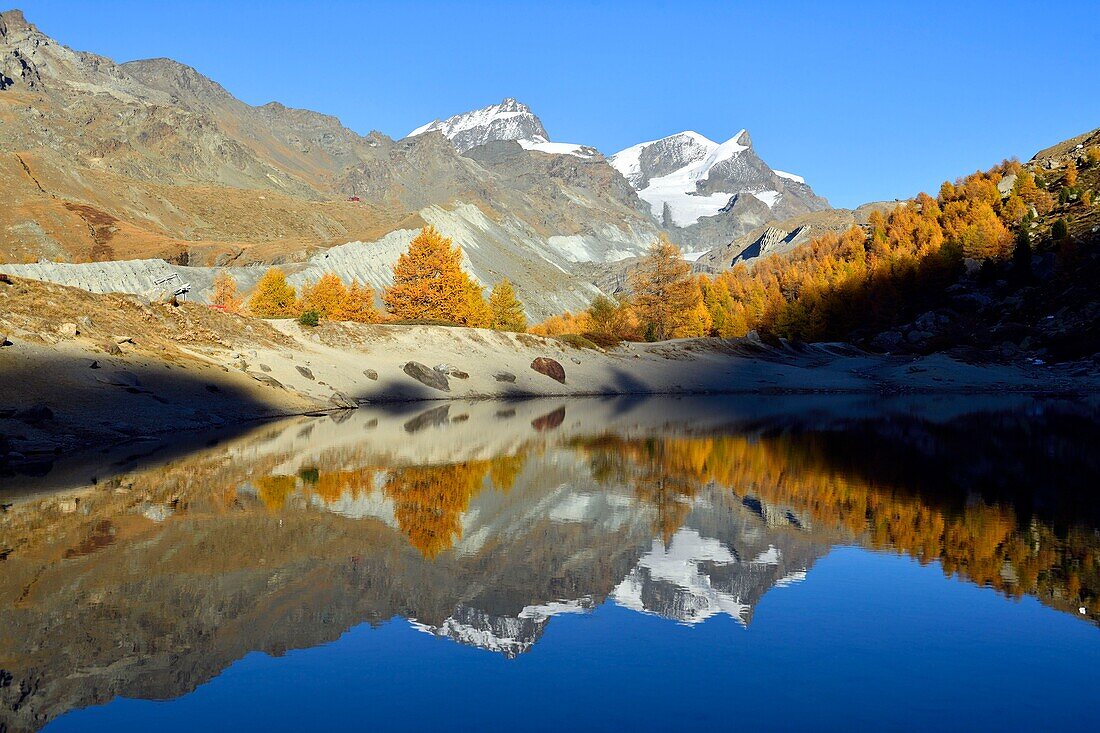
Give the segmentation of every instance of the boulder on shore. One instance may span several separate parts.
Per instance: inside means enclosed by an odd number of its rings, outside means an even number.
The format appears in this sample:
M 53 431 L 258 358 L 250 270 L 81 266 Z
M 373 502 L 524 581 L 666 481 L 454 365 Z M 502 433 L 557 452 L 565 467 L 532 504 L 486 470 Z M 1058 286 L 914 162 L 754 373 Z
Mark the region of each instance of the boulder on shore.
M 564 384 L 566 380 L 566 376 L 564 368 L 559 362 L 551 358 L 545 357 L 539 357 L 531 362 L 531 369 Z
M 411 361 L 402 366 L 405 374 L 428 387 L 446 392 L 450 391 L 448 379 L 446 375 L 419 362 Z

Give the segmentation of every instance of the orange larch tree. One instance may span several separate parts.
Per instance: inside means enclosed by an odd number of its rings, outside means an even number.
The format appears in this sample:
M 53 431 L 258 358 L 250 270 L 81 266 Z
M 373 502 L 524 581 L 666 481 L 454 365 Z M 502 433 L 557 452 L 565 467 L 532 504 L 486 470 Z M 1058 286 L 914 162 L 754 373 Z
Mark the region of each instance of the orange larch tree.
M 482 325 L 480 321 L 486 320 L 487 307 L 479 309 L 478 302 L 485 304 L 480 289 L 462 269 L 462 252 L 449 238 L 442 236 L 433 226 L 426 226 L 411 242 L 407 251 L 401 254 L 394 266 L 394 283 L 384 290 L 382 299 L 390 313 L 398 319 L 418 319 L 441 320 L 464 325 Z
M 321 317 L 332 320 L 343 320 L 342 315 L 348 296 L 347 288 L 339 277 L 333 273 L 324 273 L 318 280 L 303 286 L 299 303 L 300 312 L 314 311 Z
M 239 295 L 237 284 L 234 278 L 225 272 L 219 272 L 214 279 L 214 291 L 212 303 L 231 313 L 238 313 L 243 303 L 243 298 Z
M 296 295 L 295 289 L 287 283 L 285 273 L 277 268 L 271 268 L 262 276 L 249 300 L 249 310 L 253 315 L 263 318 L 281 318 L 294 316 L 297 310 Z

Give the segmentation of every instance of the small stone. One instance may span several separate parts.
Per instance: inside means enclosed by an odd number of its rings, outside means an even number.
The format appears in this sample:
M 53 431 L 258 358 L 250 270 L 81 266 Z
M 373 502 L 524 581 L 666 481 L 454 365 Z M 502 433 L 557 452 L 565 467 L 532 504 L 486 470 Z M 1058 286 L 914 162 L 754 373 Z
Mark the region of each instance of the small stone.
M 458 379 L 469 379 L 469 374 L 449 364 L 444 363 L 434 366 L 435 370 L 447 375 L 452 376 Z
M 338 391 L 334 391 L 328 400 L 334 405 L 342 409 L 355 409 L 359 407 L 359 405 L 357 401 L 343 392 Z
M 251 372 L 248 375 L 254 379 L 269 386 L 286 390 L 285 386 L 279 381 L 267 374 Z
M 124 335 L 116 335 L 113 337 L 116 344 L 130 343 L 134 343 L 132 337 Z
M 267 373 L 271 372 L 271 368 L 268 365 L 264 364 L 260 364 L 258 365 L 260 369 L 260 370 Z
M 504 371 L 495 372 L 493 376 L 496 381 L 501 382 L 514 383 L 517 379 L 516 375 L 510 372 Z
M 14 344 L 6 334 L 0 333 L 0 347 L 6 347 L 11 346 Z
M 99 369 L 100 367 L 99 362 L 96 360 L 92 360 L 89 365 L 90 370 L 91 369 Z
M 377 381 L 378 377 L 377 371 L 373 369 L 365 369 L 363 372 L 363 376 L 373 381 Z
M 312 372 L 309 368 L 298 365 L 294 366 L 298 372 L 305 378 L 312 381 L 314 380 L 314 376 Z
M 101 347 L 107 354 L 116 356 L 124 354 L 122 350 L 117 343 L 113 342 L 107 342 Z
M 54 415 L 51 409 L 47 406 L 43 404 L 38 404 L 15 413 L 14 417 L 20 421 L 33 424 L 52 420 Z
M 89 328 L 93 326 L 93 322 L 91 318 L 86 315 L 82 315 L 77 318 L 78 324 L 86 328 Z

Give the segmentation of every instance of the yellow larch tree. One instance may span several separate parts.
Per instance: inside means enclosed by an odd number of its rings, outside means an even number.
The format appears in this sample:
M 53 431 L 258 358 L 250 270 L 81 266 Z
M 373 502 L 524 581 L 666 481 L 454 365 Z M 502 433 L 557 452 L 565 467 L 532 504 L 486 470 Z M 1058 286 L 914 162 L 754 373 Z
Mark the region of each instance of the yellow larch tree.
M 1078 171 L 1076 163 L 1071 160 L 1066 167 L 1063 183 L 1065 187 L 1072 187 L 1076 186 L 1078 179 Z
M 348 294 L 347 288 L 339 277 L 333 273 L 324 273 L 319 279 L 311 283 L 303 285 L 299 305 L 299 312 L 313 311 L 323 318 L 331 320 L 344 320 L 341 316 L 347 300 Z
M 694 335 L 702 329 L 696 321 L 707 311 L 701 307 L 702 297 L 697 280 L 691 276 L 691 265 L 683 259 L 681 250 L 662 233 L 635 269 L 630 273 L 629 280 L 633 295 L 631 303 L 649 339 L 662 340 L 682 335 Z
M 363 323 L 376 323 L 380 321 L 380 315 L 375 305 L 375 298 L 373 289 L 368 286 L 362 286 L 354 280 L 346 291 L 346 295 L 340 309 L 339 320 L 351 321 Z
M 528 328 L 523 306 L 516 296 L 515 289 L 506 277 L 495 285 L 490 294 L 489 305 L 491 312 L 491 328 L 502 331 L 523 332 Z
M 281 269 L 271 268 L 262 276 L 249 300 L 249 309 L 252 314 L 262 318 L 276 318 L 291 317 L 295 315 L 297 306 L 295 289 L 287 283 L 285 274 Z
M 451 239 L 443 236 L 433 226 L 425 226 L 411 242 L 407 251 L 401 254 L 394 266 L 394 283 L 384 290 L 382 299 L 390 313 L 398 319 L 418 319 L 441 320 L 469 326 L 485 316 L 478 306 L 478 300 L 484 305 L 480 289 L 463 270 L 461 265 L 462 255 L 460 248 L 454 246 Z
M 491 326 L 492 318 L 492 313 L 489 305 L 486 301 L 483 294 L 483 287 L 475 282 L 463 271 L 461 274 L 464 279 L 463 290 L 464 294 L 462 310 L 456 313 L 453 320 L 461 325 L 473 328 L 487 328 Z

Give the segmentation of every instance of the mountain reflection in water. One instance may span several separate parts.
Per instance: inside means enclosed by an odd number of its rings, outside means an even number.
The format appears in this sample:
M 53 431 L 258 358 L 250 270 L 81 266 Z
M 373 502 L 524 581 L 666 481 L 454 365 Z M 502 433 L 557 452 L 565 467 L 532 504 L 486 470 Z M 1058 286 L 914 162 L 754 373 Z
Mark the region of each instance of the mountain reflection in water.
M 945 576 L 990 588 L 1008 598 L 1029 597 L 1092 625 L 1100 618 L 1100 514 L 1094 488 L 1100 473 L 1095 405 L 1017 397 L 985 402 L 929 401 L 874 403 L 852 397 L 769 399 L 568 400 L 407 406 L 287 420 L 160 464 L 147 463 L 113 476 L 95 465 L 96 484 L 49 493 L 49 474 L 26 491 L 16 477 L 0 490 L 6 509 L 0 520 L 0 730 L 34 730 L 66 712 L 122 697 L 164 699 L 186 694 L 253 650 L 277 655 L 335 640 L 351 627 L 402 618 L 419 631 L 515 659 L 533 649 L 555 616 L 590 613 L 606 604 L 691 626 L 721 615 L 747 627 L 765 593 L 812 577 L 814 563 L 840 544 L 900 554 L 940 566 Z

